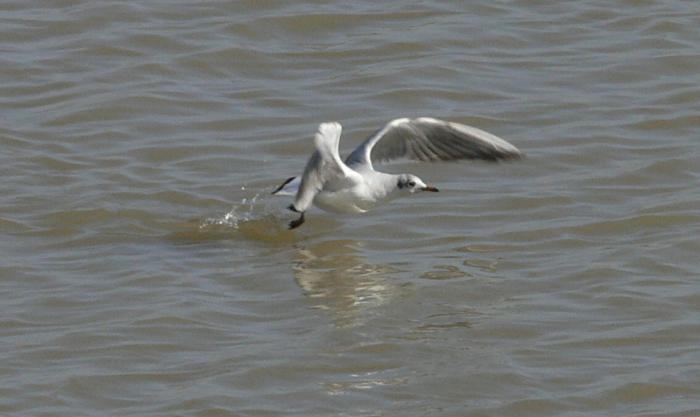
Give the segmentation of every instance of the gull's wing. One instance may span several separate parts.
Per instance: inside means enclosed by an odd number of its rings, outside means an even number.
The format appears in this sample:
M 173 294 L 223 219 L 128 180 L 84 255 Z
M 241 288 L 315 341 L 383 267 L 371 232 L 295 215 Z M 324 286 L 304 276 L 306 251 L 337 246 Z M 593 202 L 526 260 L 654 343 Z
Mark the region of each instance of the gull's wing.
M 342 126 L 336 122 L 320 124 L 314 139 L 315 149 L 306 166 L 292 208 L 296 211 L 303 213 L 312 203 L 317 193 L 324 189 L 334 190 L 355 185 L 361 180 L 360 174 L 347 167 L 340 158 L 338 150 L 340 136 L 342 131 Z
M 523 155 L 516 147 L 504 140 L 492 134 L 470 126 L 431 118 L 418 118 L 414 119 L 400 118 L 388 123 L 354 150 L 345 161 L 347 165 L 354 168 L 365 167 L 371 169 L 374 162 L 382 162 L 404 158 L 422 161 L 446 161 L 464 159 L 479 159 L 491 161 L 518 159 Z

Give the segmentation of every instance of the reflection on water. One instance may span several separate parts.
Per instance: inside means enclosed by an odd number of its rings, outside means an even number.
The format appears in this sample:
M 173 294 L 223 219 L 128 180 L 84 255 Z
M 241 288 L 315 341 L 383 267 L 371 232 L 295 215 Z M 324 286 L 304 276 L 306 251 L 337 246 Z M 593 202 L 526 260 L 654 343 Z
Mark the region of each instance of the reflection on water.
M 330 311 L 337 327 L 353 326 L 361 324 L 370 317 L 376 310 L 396 296 L 399 289 L 397 283 L 391 281 L 391 274 L 399 272 L 387 264 L 370 264 L 362 258 L 362 242 L 350 240 L 330 240 L 312 245 L 298 251 L 294 266 L 294 275 L 297 282 L 307 296 L 313 301 L 314 307 Z
M 459 267 L 452 265 L 435 265 L 433 270 L 421 274 L 422 278 L 438 280 L 447 279 L 460 278 L 469 276 L 469 274 L 463 271 Z

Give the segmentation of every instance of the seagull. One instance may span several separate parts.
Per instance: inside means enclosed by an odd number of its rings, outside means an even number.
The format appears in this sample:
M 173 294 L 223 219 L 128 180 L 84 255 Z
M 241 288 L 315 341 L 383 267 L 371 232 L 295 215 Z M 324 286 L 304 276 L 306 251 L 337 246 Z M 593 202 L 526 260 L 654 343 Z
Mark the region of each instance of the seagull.
M 373 164 L 401 159 L 430 162 L 469 159 L 479 159 L 493 162 L 520 159 L 524 154 L 509 142 L 492 134 L 471 126 L 427 117 L 414 118 L 401 118 L 390 121 L 361 144 L 343 161 L 339 154 L 339 142 L 343 126 L 337 122 L 321 123 L 314 137 L 315 150 L 310 157 L 301 176 L 290 177 L 271 193 L 277 195 L 294 195 L 294 200 L 289 209 L 301 215 L 289 223 L 289 229 L 295 229 L 304 223 L 306 210 L 312 205 L 326 211 L 338 213 L 363 213 L 380 204 L 401 196 L 405 196 L 420 192 L 438 192 L 438 188 L 427 184 L 416 175 L 408 174 L 390 174 L 376 171 Z

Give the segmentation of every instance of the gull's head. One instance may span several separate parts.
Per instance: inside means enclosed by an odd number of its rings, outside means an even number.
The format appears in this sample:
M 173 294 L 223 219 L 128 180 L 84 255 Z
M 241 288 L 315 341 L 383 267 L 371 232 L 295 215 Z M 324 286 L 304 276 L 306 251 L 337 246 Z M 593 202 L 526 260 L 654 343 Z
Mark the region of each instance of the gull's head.
M 436 192 L 439 190 L 432 186 L 427 185 L 418 177 L 414 175 L 410 174 L 402 174 L 398 176 L 397 183 L 397 189 L 401 192 L 407 192 L 412 194 L 421 191 L 425 191 Z

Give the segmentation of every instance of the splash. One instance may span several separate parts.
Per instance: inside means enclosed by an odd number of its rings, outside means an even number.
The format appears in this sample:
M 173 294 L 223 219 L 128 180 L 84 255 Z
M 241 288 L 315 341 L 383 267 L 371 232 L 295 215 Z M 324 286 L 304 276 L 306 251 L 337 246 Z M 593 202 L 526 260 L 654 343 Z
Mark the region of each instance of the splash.
M 215 226 L 238 229 L 241 224 L 255 219 L 261 217 L 260 213 L 256 213 L 256 206 L 261 194 L 257 193 L 252 198 L 243 198 L 240 203 L 235 205 L 226 213 L 222 216 L 206 218 L 200 223 L 199 230 L 205 230 Z
M 286 227 L 287 221 L 279 216 L 279 205 L 266 198 L 267 192 L 259 192 L 252 197 L 244 198 L 223 215 L 219 216 L 206 218 L 198 222 L 196 231 L 190 231 L 186 237 L 191 240 L 201 241 L 206 240 L 226 240 L 236 236 L 274 246 L 287 246 L 293 242 L 296 234 L 291 232 Z

